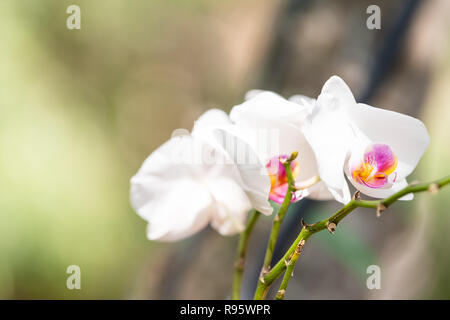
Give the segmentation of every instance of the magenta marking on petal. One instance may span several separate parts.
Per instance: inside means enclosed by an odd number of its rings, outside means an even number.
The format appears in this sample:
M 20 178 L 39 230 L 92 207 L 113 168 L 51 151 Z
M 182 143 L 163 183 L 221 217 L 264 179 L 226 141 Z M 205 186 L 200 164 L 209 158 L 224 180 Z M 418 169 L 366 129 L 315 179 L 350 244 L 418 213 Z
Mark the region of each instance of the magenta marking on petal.
M 363 161 L 359 164 L 352 167 L 352 177 L 356 182 L 372 188 L 381 188 L 386 187 L 396 180 L 397 174 L 395 171 L 398 161 L 396 156 L 388 145 L 384 144 L 371 144 L 366 150 L 363 157 Z
M 284 160 L 288 159 L 288 155 L 282 155 L 275 157 L 271 158 L 266 165 L 267 171 L 268 171 L 271 183 L 271 189 L 269 195 L 269 199 L 277 203 L 281 204 L 284 200 L 286 193 L 288 189 L 288 181 L 285 169 L 283 163 L 279 160 Z M 291 164 L 292 172 L 294 178 L 298 174 L 299 168 L 299 163 L 293 160 Z M 292 197 L 291 202 L 295 202 L 301 199 L 301 197 L 298 197 L 294 192 Z
M 285 160 L 289 157 L 285 155 L 281 155 L 283 156 L 272 157 L 268 162 L 266 166 L 268 170 L 269 174 L 276 175 L 279 177 L 283 177 L 286 175 L 284 166 L 280 160 L 281 159 Z
M 297 196 L 296 192 L 292 192 L 292 196 L 291 203 L 293 203 L 297 202 L 303 198 L 302 192 Z
M 284 197 L 279 197 L 281 196 L 277 195 L 271 193 L 269 196 L 269 199 L 279 204 L 282 204 L 284 199 Z
M 282 204 L 287 191 L 287 184 L 283 184 L 276 187 L 272 188 L 269 195 L 269 199 L 280 204 Z
M 362 180 L 363 184 L 371 188 L 380 188 L 384 186 L 388 183 L 388 177 L 383 173 L 378 173 L 377 176 L 374 177 L 368 180 Z
M 272 188 L 269 194 L 269 199 L 279 204 L 282 204 L 286 195 L 288 188 L 288 183 L 285 183 Z M 302 195 L 297 196 L 296 192 L 292 192 L 291 204 L 298 201 L 302 199 Z
M 365 153 L 364 158 L 365 161 L 373 165 L 378 169 L 376 170 L 381 172 L 386 171 L 396 164 L 396 158 L 392 150 L 388 145 L 384 144 L 373 144 L 370 146 L 370 150 Z

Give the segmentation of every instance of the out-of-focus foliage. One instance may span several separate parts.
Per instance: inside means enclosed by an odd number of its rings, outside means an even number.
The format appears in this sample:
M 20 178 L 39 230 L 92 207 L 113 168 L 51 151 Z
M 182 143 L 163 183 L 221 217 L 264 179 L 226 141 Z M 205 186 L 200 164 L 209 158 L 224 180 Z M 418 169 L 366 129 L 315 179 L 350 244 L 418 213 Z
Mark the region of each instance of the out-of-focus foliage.
M 450 173 L 450 131 L 449 127 L 450 117 L 450 94 L 449 90 L 450 78 L 450 29 L 445 34 L 447 41 L 443 40 L 444 52 L 438 55 L 438 62 L 436 66 L 436 74 L 432 81 L 429 100 L 428 98 L 425 118 L 430 125 L 430 133 L 433 139 L 430 149 L 424 161 L 424 165 L 422 168 L 423 174 L 431 178 L 441 176 L 443 172 Z M 420 207 L 422 215 L 428 215 L 427 220 L 429 221 L 426 241 L 431 243 L 425 250 L 429 252 L 432 260 L 430 270 L 428 270 L 429 280 L 429 286 L 425 296 L 435 298 L 450 297 L 450 275 L 448 271 L 450 268 L 450 256 L 449 252 L 450 236 L 448 230 L 450 226 L 450 197 L 447 189 L 433 197 L 424 199 Z M 430 290 L 432 295 L 428 296 Z
M 6 0 L 0 3 L 1 66 L 0 95 L 0 298 L 148 298 L 151 292 L 145 279 L 158 283 L 160 275 L 151 270 L 166 253 L 164 244 L 155 248 L 145 237 L 145 223 L 131 210 L 128 197 L 129 179 L 150 152 L 169 137 L 172 130 L 181 127 L 190 128 L 193 120 L 211 103 L 230 102 L 230 95 L 223 89 L 231 77 L 236 77 L 236 68 L 227 68 L 223 61 L 223 42 L 211 47 L 215 31 L 228 38 L 219 6 L 233 11 L 232 3 L 213 6 L 206 0 L 148 1 L 76 1 L 81 9 L 81 30 L 66 29 L 67 8 L 73 1 Z M 66 267 L 72 264 L 80 265 L 82 274 L 82 291 L 66 290 Z

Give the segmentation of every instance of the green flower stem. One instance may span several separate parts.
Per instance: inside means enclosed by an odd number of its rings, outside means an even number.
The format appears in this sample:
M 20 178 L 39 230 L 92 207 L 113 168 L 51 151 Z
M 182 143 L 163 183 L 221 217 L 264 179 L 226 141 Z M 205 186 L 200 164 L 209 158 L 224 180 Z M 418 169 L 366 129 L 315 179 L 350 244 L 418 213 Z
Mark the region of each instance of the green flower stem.
M 259 211 L 254 210 L 250 218 L 244 231 L 240 235 L 238 246 L 237 255 L 236 260 L 234 266 L 233 280 L 232 293 L 232 300 L 238 300 L 240 299 L 242 280 L 245 263 L 246 254 L 249 240 L 252 231 L 260 215 L 261 215 Z
M 288 182 L 288 188 L 283 202 L 274 219 L 267 247 L 263 265 L 258 283 L 258 288 L 264 284 L 264 276 L 269 272 L 272 259 L 281 224 L 288 209 L 292 199 L 292 193 L 295 192 L 295 181 L 292 174 L 291 163 L 297 156 L 299 152 L 293 152 L 290 157 L 290 158 L 284 161 L 283 164 Z M 255 299 L 257 298 L 255 294 Z
M 289 159 L 286 160 L 283 164 L 288 181 L 288 189 L 282 204 L 278 212 L 274 218 L 269 240 L 265 255 L 263 267 L 261 273 L 261 278 L 270 270 L 270 266 L 272 259 L 281 224 L 288 209 L 292 199 L 292 193 L 295 192 L 294 179 L 292 174 L 291 163 L 297 156 L 297 152 L 293 152 Z
M 310 236 L 317 232 L 327 229 L 332 233 L 335 231 L 337 224 L 356 208 L 360 207 L 376 209 L 378 214 L 385 210 L 392 204 L 402 197 L 410 193 L 416 193 L 426 191 L 433 193 L 437 192 L 441 188 L 450 183 L 450 176 L 448 176 L 433 182 L 410 185 L 387 198 L 379 200 L 359 200 L 359 193 L 355 194 L 355 198 L 329 218 L 322 220 L 312 225 L 304 225 L 298 236 L 286 253 L 268 273 L 259 281 L 255 294 L 255 299 L 258 300 L 264 299 L 269 288 L 273 283 L 283 272 L 286 268 L 285 261 L 289 261 L 288 260 L 296 249 L 301 240 L 307 241 Z
M 281 284 L 279 289 L 276 295 L 275 300 L 283 300 L 284 298 L 285 293 L 290 280 L 293 275 L 293 270 L 294 272 L 295 265 L 301 253 L 301 251 L 306 241 L 302 239 L 297 246 L 294 252 L 290 258 L 289 261 L 285 261 L 286 266 L 286 270 Z

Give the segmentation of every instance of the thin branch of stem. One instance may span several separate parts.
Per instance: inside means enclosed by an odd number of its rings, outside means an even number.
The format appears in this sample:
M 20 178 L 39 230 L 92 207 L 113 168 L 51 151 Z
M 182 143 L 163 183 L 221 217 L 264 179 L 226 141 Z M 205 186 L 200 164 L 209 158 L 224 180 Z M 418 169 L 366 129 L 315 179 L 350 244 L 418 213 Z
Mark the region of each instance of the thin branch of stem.
M 293 152 L 289 159 L 285 160 L 283 164 L 288 182 L 288 188 L 285 197 L 281 206 L 274 219 L 267 248 L 261 273 L 260 277 L 261 281 L 266 273 L 270 270 L 270 267 L 273 255 L 281 224 L 288 209 L 292 199 L 292 193 L 295 192 L 295 181 L 292 174 L 291 163 L 296 158 L 298 154 L 297 152 Z
M 240 235 L 237 252 L 237 255 L 234 266 L 233 280 L 232 293 L 232 300 L 240 300 L 242 281 L 243 273 L 245 264 L 245 260 L 249 241 L 250 236 L 255 224 L 260 216 L 260 212 L 253 210 L 253 211 L 245 229 Z
M 441 179 L 428 183 L 414 184 L 410 185 L 387 198 L 379 200 L 360 200 L 357 196 L 333 215 L 328 218 L 311 225 L 304 225 L 296 240 L 292 244 L 285 254 L 267 274 L 259 281 L 255 294 L 255 299 L 258 300 L 264 299 L 269 288 L 273 283 L 283 272 L 286 268 L 285 261 L 293 254 L 301 240 L 306 241 L 312 235 L 327 228 L 333 234 L 339 222 L 355 209 L 359 207 L 376 209 L 378 215 L 399 199 L 410 193 L 416 193 L 426 191 L 433 193 L 437 192 L 441 188 L 450 183 L 450 175 Z
M 286 291 L 290 280 L 293 275 L 295 265 L 301 253 L 303 247 L 306 241 L 302 239 L 297 246 L 296 249 L 288 261 L 285 261 L 286 266 L 286 270 L 281 284 L 279 289 L 276 295 L 275 300 L 283 300 Z

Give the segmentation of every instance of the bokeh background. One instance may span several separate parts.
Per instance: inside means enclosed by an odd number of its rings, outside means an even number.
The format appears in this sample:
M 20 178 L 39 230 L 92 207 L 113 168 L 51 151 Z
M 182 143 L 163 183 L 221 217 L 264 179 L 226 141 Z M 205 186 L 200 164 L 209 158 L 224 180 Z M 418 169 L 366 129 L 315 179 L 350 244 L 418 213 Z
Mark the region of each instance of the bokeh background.
M 450 173 L 450 2 L 446 0 L 363 1 L 359 0 L 241 0 L 215 1 L 207 0 L 137 1 L 115 0 L 1 0 L 0 8 L 0 299 L 225 299 L 230 297 L 232 270 L 237 237 L 223 237 L 208 229 L 184 241 L 172 244 L 152 243 L 145 238 L 145 222 L 134 213 L 129 204 L 129 180 L 149 153 L 166 140 L 175 128 L 191 128 L 194 120 L 206 109 L 216 107 L 229 111 L 232 106 L 241 102 L 246 91 L 255 88 L 274 90 L 286 96 L 299 93 L 317 97 L 323 83 L 334 73 L 343 77 L 360 101 L 412 115 L 424 121 L 431 135 L 431 146 L 410 180 L 426 181 L 442 177 Z M 394 204 L 379 220 L 371 210 L 358 210 L 340 225 L 335 235 L 322 232 L 311 239 L 305 248 L 286 296 L 290 299 L 450 298 L 450 192 L 445 190 L 436 195 L 419 194 L 414 202 Z M 291 209 L 282 228 L 276 259 L 300 230 L 300 217 L 312 223 L 338 209 L 338 204 L 303 201 Z M 250 257 L 246 267 L 243 298 L 250 298 L 255 287 L 271 223 L 270 218 L 260 219 L 250 244 Z M 372 264 L 380 265 L 382 274 L 382 290 L 367 290 L 365 269 Z M 66 285 L 66 267 L 73 264 L 81 266 L 81 290 L 67 290 Z M 82 18 L 81 30 L 68 30 L 66 8 L 72 4 L 80 5 Z M 366 8 L 373 3 L 381 7 L 381 30 L 368 30 Z

